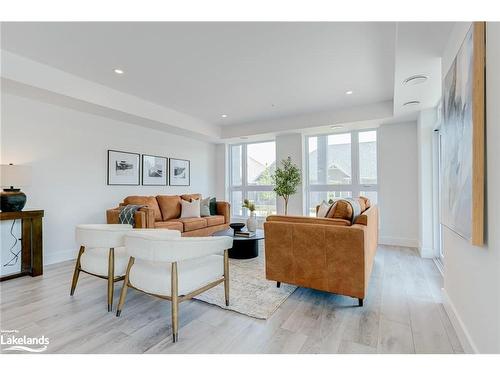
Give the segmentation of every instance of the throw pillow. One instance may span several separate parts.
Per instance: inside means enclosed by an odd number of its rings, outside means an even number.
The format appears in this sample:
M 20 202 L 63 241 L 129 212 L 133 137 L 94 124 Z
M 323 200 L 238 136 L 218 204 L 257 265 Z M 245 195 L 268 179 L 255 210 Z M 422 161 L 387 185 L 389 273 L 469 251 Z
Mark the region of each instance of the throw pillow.
M 203 199 L 200 202 L 200 216 L 202 217 L 211 216 L 209 204 L 210 204 L 210 197 Z
M 322 218 L 326 217 L 327 214 L 330 209 L 331 205 L 326 202 L 327 201 L 322 201 L 322 202 L 319 206 L 316 217 Z
M 365 205 L 365 209 L 367 209 L 371 207 L 371 203 L 369 199 L 367 197 L 361 196 L 359 197 L 363 200 L 364 200 Z
M 336 210 L 337 202 L 333 202 L 335 203 L 331 204 L 330 208 L 326 216 L 328 218 L 334 218 L 335 210 Z
M 193 199 L 191 202 L 181 199 L 181 218 L 199 218 L 200 216 L 200 200 L 198 199 Z
M 353 217 L 353 210 L 352 206 L 348 201 L 344 199 L 341 199 L 337 201 L 337 205 L 334 213 L 333 218 L 342 219 L 352 221 Z
M 209 205 L 210 211 L 210 215 L 212 216 L 217 215 L 217 211 L 216 198 L 214 197 L 210 199 L 210 203 Z

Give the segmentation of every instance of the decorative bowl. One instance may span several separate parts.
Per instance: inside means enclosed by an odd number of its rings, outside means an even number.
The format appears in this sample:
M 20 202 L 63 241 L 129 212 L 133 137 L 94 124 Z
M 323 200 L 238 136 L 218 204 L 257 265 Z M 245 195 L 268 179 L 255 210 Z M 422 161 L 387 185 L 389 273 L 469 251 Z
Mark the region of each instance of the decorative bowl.
M 241 231 L 242 229 L 245 225 L 244 223 L 232 223 L 228 225 L 235 231 Z

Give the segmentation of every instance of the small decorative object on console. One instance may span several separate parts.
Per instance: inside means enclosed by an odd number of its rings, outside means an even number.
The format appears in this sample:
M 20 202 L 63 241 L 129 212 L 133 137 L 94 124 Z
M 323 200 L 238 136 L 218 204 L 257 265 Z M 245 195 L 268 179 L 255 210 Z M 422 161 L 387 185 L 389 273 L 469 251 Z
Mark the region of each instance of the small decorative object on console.
M 20 211 L 24 208 L 26 201 L 26 195 L 18 188 L 21 187 L 30 185 L 31 175 L 31 171 L 29 166 L 7 164 L 9 165 L 1 165 L 1 185 L 5 189 L 0 193 L 1 211 L 4 212 L 15 212 Z

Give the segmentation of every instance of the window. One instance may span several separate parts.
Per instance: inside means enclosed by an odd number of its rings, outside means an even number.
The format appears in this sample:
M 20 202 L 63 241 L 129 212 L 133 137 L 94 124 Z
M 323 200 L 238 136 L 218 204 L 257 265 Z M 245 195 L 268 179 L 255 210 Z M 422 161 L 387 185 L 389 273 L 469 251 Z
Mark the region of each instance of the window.
M 264 217 L 276 213 L 276 195 L 273 191 L 272 181 L 271 177 L 275 170 L 276 164 L 275 160 L 276 156 L 275 142 L 263 142 L 259 143 L 254 143 L 234 145 L 230 146 L 230 196 L 232 215 L 238 217 L 244 217 L 248 216 L 248 210 L 241 207 L 244 199 L 248 199 L 255 203 L 257 216 Z
M 308 213 L 311 217 L 316 215 L 316 206 L 324 200 L 362 195 L 367 197 L 376 204 L 377 198 L 377 130 L 369 131 L 356 131 L 347 133 L 313 136 L 307 138 L 306 144 L 307 186 L 306 204 Z

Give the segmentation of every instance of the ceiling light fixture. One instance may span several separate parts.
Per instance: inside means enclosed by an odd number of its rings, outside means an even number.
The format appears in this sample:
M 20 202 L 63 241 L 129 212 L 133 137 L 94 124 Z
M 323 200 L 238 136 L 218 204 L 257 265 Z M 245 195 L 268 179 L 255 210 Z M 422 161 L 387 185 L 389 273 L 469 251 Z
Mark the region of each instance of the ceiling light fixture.
M 421 75 L 414 75 L 407 78 L 402 82 L 402 84 L 408 86 L 412 86 L 424 83 L 425 82 L 428 80 L 428 76 L 423 75 L 419 74 Z
M 222 114 L 221 116 L 222 118 L 226 118 L 229 116 L 226 114 Z
M 347 95 L 352 95 L 353 93 L 353 91 L 351 90 L 349 90 L 344 93 Z
M 332 130 L 335 130 L 344 129 L 344 126 L 338 125 L 332 125 L 334 126 L 330 126 L 331 131 Z
M 122 75 L 120 74 L 124 74 L 124 71 L 121 69 L 117 68 L 116 67 L 113 71 L 117 74 Z
M 420 101 L 415 100 L 413 101 L 409 101 L 404 103 L 403 106 L 407 107 L 412 106 L 416 106 L 420 104 Z

